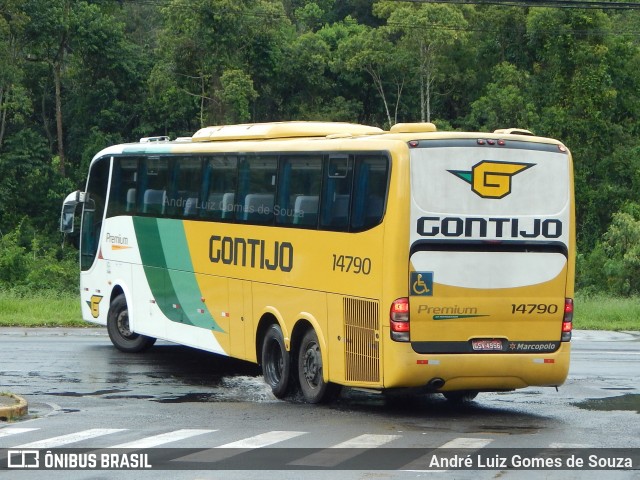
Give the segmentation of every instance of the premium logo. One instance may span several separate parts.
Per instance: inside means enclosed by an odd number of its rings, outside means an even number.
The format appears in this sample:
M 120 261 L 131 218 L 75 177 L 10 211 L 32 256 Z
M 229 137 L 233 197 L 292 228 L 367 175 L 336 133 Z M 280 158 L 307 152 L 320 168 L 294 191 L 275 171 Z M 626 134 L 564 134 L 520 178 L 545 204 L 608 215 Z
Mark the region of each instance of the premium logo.
M 132 248 L 129 245 L 129 238 L 118 234 L 113 235 L 108 232 L 107 231 L 105 241 L 111 244 L 111 250 L 119 250 Z
M 512 177 L 521 172 L 536 165 L 534 164 L 505 162 L 484 160 L 473 166 L 472 171 L 448 170 L 448 171 L 471 185 L 471 190 L 482 198 L 499 199 L 503 198 L 511 193 L 512 183 Z
M 451 305 L 445 306 L 438 306 L 422 304 L 418 306 L 418 314 L 423 314 L 432 315 L 433 320 L 445 320 L 460 319 L 482 317 L 486 317 L 489 315 L 483 314 L 478 314 L 478 307 L 468 306 Z

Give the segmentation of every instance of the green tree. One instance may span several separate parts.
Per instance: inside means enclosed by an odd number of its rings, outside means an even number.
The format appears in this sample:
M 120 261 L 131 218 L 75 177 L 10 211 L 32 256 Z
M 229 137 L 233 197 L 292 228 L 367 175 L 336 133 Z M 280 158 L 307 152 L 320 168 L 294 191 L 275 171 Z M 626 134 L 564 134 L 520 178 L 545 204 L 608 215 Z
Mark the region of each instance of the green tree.
M 537 133 L 562 139 L 571 148 L 575 162 L 575 177 L 580 247 L 589 249 L 593 247 L 611 219 L 612 205 L 601 200 L 601 189 L 606 189 L 606 179 L 602 168 L 611 154 L 613 145 L 621 146 L 627 142 L 624 132 L 616 118 L 616 105 L 619 94 L 612 77 L 611 37 L 603 34 L 611 30 L 610 18 L 599 10 L 562 10 L 541 8 L 531 10 L 528 17 L 527 31 L 530 39 L 529 46 L 531 55 L 534 60 L 531 90 L 537 108 L 539 121 L 534 129 Z
M 335 0 L 299 0 L 297 1 L 292 1 L 290 7 L 293 11 L 292 16 L 296 23 L 298 30 L 303 32 L 310 31 L 316 31 L 328 22 L 336 3 Z
M 465 40 L 467 36 L 465 29 L 467 24 L 460 7 L 441 4 L 430 4 L 418 3 L 410 4 L 395 2 L 379 2 L 374 7 L 374 13 L 387 20 L 386 28 L 393 35 L 399 35 L 394 56 L 403 63 L 403 70 L 411 72 L 412 78 L 407 79 L 417 86 L 420 111 L 420 122 L 432 121 L 432 104 L 437 82 L 442 84 L 443 64 L 447 63 L 447 52 L 454 46 Z
M 487 130 L 492 131 L 498 128 L 515 127 L 530 129 L 534 127 L 538 122 L 535 105 L 531 98 L 528 87 L 530 80 L 530 76 L 527 72 L 519 71 L 516 66 L 505 62 L 497 65 L 492 70 L 493 81 L 487 84 L 483 96 L 471 104 L 471 111 L 467 125 L 469 129 Z
M 72 9 L 79 6 L 80 0 L 53 0 L 49 1 L 37 0 L 26 0 L 24 8 L 30 20 L 26 28 L 26 35 L 29 40 L 27 47 L 27 58 L 31 61 L 44 63 L 49 69 L 53 79 L 54 95 L 57 154 L 60 172 L 64 175 L 66 158 L 64 140 L 62 86 L 66 68 L 68 54 L 71 47 L 72 29 Z
M 281 76 L 284 86 L 282 97 L 287 99 L 283 110 L 290 118 L 303 119 L 313 118 L 322 107 L 324 103 L 330 100 L 330 93 L 331 84 L 327 74 L 329 68 L 331 52 L 329 47 L 320 34 L 308 32 L 298 36 L 285 50 L 286 54 L 282 68 Z
M 0 71 L 0 151 L 1 153 L 9 122 L 22 123 L 25 112 L 31 108 L 30 100 L 25 94 L 25 90 L 22 85 L 23 73 L 22 43 L 24 39 L 24 28 L 27 22 L 28 18 L 17 0 L 7 0 L 0 8 L 0 63 L 3 67 Z
M 146 83 L 153 59 L 144 54 L 143 47 L 129 41 L 125 34 L 125 23 L 119 17 L 105 12 L 97 5 L 84 3 L 77 6 L 73 13 L 74 26 L 73 35 L 73 55 L 69 58 L 67 71 L 65 120 L 69 145 L 68 151 L 73 161 L 78 161 L 84 173 L 93 155 L 103 148 L 111 144 L 138 138 L 141 129 L 142 105 L 146 98 Z
M 260 0 L 255 3 L 249 11 L 246 18 L 248 35 L 244 36 L 241 51 L 242 55 L 237 63 L 228 67 L 240 69 L 250 76 L 257 95 L 251 107 L 252 120 L 258 121 L 281 120 L 287 118 L 295 118 L 289 107 L 297 100 L 291 96 L 290 82 L 295 49 L 291 46 L 296 44 L 298 35 L 293 24 L 285 14 L 282 3 L 268 0 Z
M 602 238 L 601 242 L 590 255 L 591 270 L 597 270 L 593 265 L 599 263 L 601 273 L 598 278 L 592 278 L 593 284 L 606 288 L 610 293 L 621 295 L 640 294 L 640 205 L 636 203 L 630 203 L 613 215 L 612 221 Z
M 193 98 L 197 105 L 199 126 L 220 123 L 234 116 L 233 112 L 229 115 L 226 109 L 233 108 L 222 84 L 222 77 L 226 71 L 241 70 L 252 82 L 257 95 L 248 95 L 251 100 L 264 99 L 264 111 L 273 111 L 274 103 L 269 103 L 270 93 L 278 91 L 274 86 L 277 80 L 278 67 L 282 60 L 284 43 L 289 39 L 294 30 L 287 30 L 291 25 L 285 14 L 281 3 L 264 0 L 199 0 L 195 1 L 173 0 L 170 5 L 162 10 L 164 17 L 164 26 L 159 38 L 161 71 L 173 78 L 165 82 L 171 93 L 170 98 L 176 98 L 175 92 L 180 91 Z M 159 88 L 160 81 L 153 84 Z
M 20 231 L 19 228 L 0 237 L 0 285 L 6 287 L 12 287 L 24 283 L 29 272 L 29 259 L 26 248 L 19 244 Z
M 351 73 L 366 72 L 369 76 L 382 103 L 386 124 L 390 126 L 397 123 L 403 90 L 406 80 L 406 72 L 403 60 L 397 53 L 387 31 L 359 25 L 352 35 L 346 38 L 339 44 L 334 59 L 334 68 L 343 69 Z
M 225 70 L 221 77 L 221 88 L 220 98 L 226 103 L 226 123 L 240 123 L 247 122 L 250 118 L 250 104 L 257 98 L 257 93 L 254 89 L 252 80 L 246 73 L 239 69 Z

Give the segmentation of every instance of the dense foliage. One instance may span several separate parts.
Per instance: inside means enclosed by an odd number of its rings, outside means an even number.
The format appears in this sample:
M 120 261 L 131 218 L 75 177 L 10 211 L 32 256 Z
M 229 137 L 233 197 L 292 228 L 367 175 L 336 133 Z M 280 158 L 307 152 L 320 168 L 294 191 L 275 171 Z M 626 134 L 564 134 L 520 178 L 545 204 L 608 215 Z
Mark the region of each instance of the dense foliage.
M 342 120 L 388 127 L 396 122 L 433 121 L 444 129 L 487 130 L 516 126 L 561 139 L 571 148 L 576 164 L 580 287 L 598 291 L 631 294 L 640 292 L 640 208 L 635 203 L 640 181 L 640 43 L 640 13 L 637 9 L 549 8 L 501 5 L 357 0 L 2 0 L 0 14 L 0 285 L 53 283 L 68 255 L 55 231 L 63 195 L 81 185 L 92 155 L 107 145 L 150 135 L 187 136 L 203 125 L 300 119 Z M 48 278 L 27 278 L 46 274 Z

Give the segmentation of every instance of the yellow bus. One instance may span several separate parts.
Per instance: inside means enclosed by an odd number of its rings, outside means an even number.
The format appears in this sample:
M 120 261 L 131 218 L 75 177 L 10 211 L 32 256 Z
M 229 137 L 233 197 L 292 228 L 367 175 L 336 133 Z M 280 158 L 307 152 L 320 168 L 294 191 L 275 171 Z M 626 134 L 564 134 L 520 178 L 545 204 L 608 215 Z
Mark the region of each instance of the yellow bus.
M 437 132 L 433 124 L 397 124 L 388 131 L 364 125 L 327 122 L 280 122 L 209 127 L 175 141 L 160 136 L 104 149 L 91 162 L 85 191 L 69 194 L 62 207 L 61 231 L 73 233 L 75 210 L 79 205 L 80 289 L 83 319 L 106 326 L 113 345 L 124 352 L 144 351 L 158 338 L 259 364 L 276 398 L 300 390 L 309 403 L 327 402 L 342 386 L 385 390 L 412 387 L 443 395 L 450 400 L 469 400 L 482 391 L 505 391 L 531 386 L 558 386 L 566 380 L 569 364 L 573 304 L 575 245 L 572 159 L 564 144 L 520 130 L 503 130 L 490 133 Z

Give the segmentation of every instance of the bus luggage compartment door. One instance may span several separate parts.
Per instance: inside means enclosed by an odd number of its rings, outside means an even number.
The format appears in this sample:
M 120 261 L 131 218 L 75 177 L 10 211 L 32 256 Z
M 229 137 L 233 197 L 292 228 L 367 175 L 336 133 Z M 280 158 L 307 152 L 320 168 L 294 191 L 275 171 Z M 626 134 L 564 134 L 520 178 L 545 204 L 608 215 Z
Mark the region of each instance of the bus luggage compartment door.
M 413 348 L 417 353 L 548 353 L 559 349 L 563 319 L 567 273 L 567 258 L 563 253 L 555 251 L 457 251 L 429 250 L 416 252 L 411 256 L 409 281 L 410 299 L 410 337 Z

